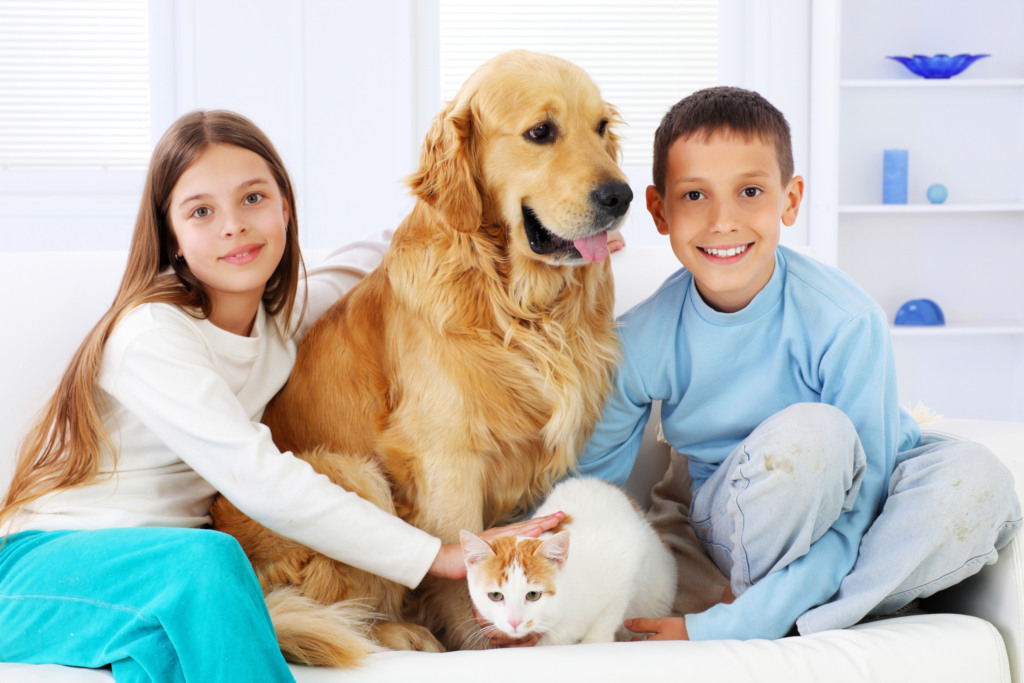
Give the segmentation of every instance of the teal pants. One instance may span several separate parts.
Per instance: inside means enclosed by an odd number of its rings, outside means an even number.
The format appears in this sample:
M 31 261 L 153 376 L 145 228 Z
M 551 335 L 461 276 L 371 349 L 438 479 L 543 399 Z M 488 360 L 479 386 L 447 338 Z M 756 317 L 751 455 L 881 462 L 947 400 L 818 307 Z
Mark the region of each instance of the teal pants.
M 279 649 L 258 581 L 244 553 L 233 537 L 211 530 L 158 528 L 128 528 L 90 531 L 24 532 L 9 537 L 0 552 L 0 661 L 39 664 L 57 664 L 94 668 L 110 665 L 116 683 L 225 682 L 295 682 Z

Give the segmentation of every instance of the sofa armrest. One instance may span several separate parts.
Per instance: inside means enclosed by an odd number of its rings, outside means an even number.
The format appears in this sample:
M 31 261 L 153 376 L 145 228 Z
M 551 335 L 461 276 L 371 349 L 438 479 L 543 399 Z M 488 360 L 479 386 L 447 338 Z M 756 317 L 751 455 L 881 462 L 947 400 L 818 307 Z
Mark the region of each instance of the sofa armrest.
M 975 575 L 956 585 L 929 598 L 924 605 L 929 612 L 946 612 L 979 617 L 994 625 L 1003 637 L 1006 646 L 1012 681 L 1021 681 L 1021 667 L 1024 662 L 1024 558 L 1019 535 L 1000 551 L 998 561 L 992 565 L 985 566 Z M 921 430 L 967 439 L 984 445 L 994 452 L 1009 469 L 1013 477 L 1018 497 L 1024 501 L 1024 424 L 973 420 L 944 420 L 924 424 Z
M 1005 643 L 1012 681 L 1021 681 L 1021 665 L 1024 654 L 1022 639 L 1024 632 L 1024 601 L 1021 596 L 1024 591 L 1024 570 L 1019 539 L 1015 537 L 999 554 L 999 559 L 995 564 L 983 567 L 980 572 L 958 584 L 935 595 L 923 602 L 925 609 L 933 613 L 951 613 L 978 617 L 992 624 L 999 631 Z

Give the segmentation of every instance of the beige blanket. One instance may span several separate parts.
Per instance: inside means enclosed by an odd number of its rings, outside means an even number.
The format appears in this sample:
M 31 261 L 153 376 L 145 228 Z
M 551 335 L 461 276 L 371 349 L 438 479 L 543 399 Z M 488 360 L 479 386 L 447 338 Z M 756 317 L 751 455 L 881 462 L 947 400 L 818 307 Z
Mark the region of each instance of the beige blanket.
M 730 582 L 713 562 L 704 550 L 689 523 L 689 512 L 691 497 L 687 457 L 672 449 L 670 466 L 663 480 L 652 489 L 652 507 L 646 517 L 673 553 L 677 563 L 678 577 L 677 592 L 673 610 L 675 616 L 701 612 L 722 601 L 723 592 Z M 659 425 L 659 441 L 663 439 Z

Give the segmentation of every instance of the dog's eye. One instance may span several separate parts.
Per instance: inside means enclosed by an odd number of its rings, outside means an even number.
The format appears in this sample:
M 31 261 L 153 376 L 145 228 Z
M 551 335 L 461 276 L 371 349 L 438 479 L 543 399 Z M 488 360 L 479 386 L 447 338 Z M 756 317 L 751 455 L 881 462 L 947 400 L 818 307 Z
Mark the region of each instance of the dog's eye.
M 528 131 L 526 136 L 529 140 L 537 142 L 551 142 L 554 138 L 554 128 L 549 124 L 545 123 L 536 126 Z
M 605 133 L 608 122 L 607 120 L 602 120 L 599 125 L 597 131 L 602 137 Z

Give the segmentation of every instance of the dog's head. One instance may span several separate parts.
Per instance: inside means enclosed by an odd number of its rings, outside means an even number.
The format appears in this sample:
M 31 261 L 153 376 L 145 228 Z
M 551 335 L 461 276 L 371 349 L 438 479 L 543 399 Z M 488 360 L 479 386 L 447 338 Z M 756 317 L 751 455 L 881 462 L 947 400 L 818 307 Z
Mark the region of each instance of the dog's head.
M 606 233 L 621 226 L 633 196 L 624 174 L 616 163 L 621 150 L 613 126 L 621 121 L 615 109 L 601 98 L 598 88 L 582 69 L 556 57 L 517 50 L 500 54 L 479 67 L 437 117 L 422 147 L 419 170 L 408 180 L 414 194 L 433 206 L 452 230 L 473 233 L 484 223 L 501 225 L 507 230 L 509 251 L 553 265 L 579 265 L 603 260 L 607 256 Z

